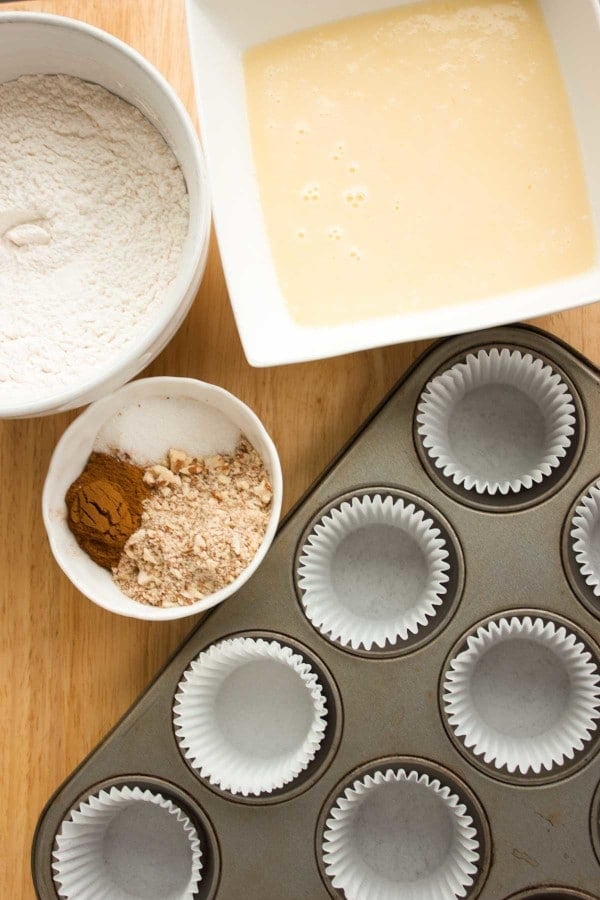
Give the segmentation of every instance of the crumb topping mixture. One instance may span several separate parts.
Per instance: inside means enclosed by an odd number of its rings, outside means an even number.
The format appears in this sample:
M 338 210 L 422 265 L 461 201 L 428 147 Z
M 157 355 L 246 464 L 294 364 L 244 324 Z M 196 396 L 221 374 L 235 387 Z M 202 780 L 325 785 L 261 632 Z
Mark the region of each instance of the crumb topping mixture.
M 270 515 L 272 488 L 262 460 L 247 440 L 242 439 L 233 454 L 219 454 L 203 458 L 194 458 L 177 449 L 169 450 L 168 465 L 152 465 L 145 470 L 144 481 L 151 489 L 151 496 L 144 501 L 141 526 L 129 539 L 114 573 L 115 580 L 124 593 L 138 601 L 155 606 L 168 607 L 190 604 L 230 584 L 252 561 L 262 541 Z

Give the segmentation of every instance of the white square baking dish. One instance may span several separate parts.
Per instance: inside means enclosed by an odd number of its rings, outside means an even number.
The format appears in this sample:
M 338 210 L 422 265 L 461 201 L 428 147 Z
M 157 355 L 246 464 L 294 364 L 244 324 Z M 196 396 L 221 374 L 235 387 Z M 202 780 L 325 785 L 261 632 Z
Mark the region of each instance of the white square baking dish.
M 189 35 L 200 124 L 207 158 L 215 223 L 229 294 L 246 356 L 254 367 L 311 360 L 384 345 L 451 334 L 538 316 L 584 304 L 600 299 L 600 262 L 597 251 L 594 266 L 583 274 L 529 289 L 466 303 L 332 327 L 310 327 L 298 325 L 289 314 L 277 280 L 262 216 L 247 119 L 242 55 L 248 47 L 285 34 L 341 18 L 401 5 L 411 0 L 293 0 L 186 0 Z M 540 0 L 556 48 L 567 89 L 583 157 L 597 246 L 600 223 L 600 120 L 597 99 L 600 82 L 600 14 L 596 0 Z

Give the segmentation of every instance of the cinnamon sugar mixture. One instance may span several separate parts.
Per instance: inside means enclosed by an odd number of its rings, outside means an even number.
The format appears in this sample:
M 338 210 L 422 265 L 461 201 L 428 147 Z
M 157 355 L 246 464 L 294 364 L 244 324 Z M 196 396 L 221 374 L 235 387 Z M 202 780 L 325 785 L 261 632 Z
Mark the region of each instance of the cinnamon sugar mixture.
M 252 446 L 243 438 L 233 454 L 221 454 L 203 458 L 192 458 L 182 451 L 169 450 L 168 466 L 155 465 L 145 469 L 144 482 L 151 487 L 151 496 L 144 501 L 141 526 L 129 539 L 113 575 L 122 592 L 139 602 L 162 607 L 188 605 L 224 587 L 235 579 L 252 561 L 262 541 L 270 514 L 272 490 L 263 462 Z

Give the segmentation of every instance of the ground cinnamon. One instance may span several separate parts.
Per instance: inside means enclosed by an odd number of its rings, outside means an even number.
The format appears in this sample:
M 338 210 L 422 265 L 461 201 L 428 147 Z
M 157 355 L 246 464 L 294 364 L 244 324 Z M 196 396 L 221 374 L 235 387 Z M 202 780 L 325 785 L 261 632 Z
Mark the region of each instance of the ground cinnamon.
M 144 499 L 150 495 L 150 489 L 143 481 L 144 469 L 108 454 L 93 452 L 81 474 L 69 488 L 65 497 L 68 513 L 68 524 L 80 547 L 99 565 L 110 570 L 117 565 L 129 537 L 140 527 Z

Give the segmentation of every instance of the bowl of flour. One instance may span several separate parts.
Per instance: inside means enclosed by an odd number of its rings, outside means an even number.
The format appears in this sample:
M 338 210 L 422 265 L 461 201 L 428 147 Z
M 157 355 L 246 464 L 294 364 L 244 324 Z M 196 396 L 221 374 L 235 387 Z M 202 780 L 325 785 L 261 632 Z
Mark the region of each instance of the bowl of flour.
M 25 417 L 54 413 L 86 404 L 124 384 L 149 363 L 172 338 L 192 304 L 204 271 L 209 244 L 210 210 L 204 160 L 195 130 L 179 98 L 161 75 L 135 50 L 104 32 L 69 18 L 35 13 L 5 13 L 0 20 L 0 417 Z

